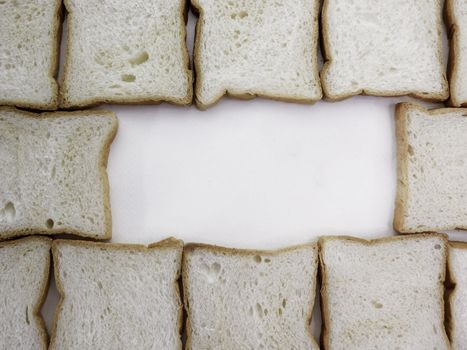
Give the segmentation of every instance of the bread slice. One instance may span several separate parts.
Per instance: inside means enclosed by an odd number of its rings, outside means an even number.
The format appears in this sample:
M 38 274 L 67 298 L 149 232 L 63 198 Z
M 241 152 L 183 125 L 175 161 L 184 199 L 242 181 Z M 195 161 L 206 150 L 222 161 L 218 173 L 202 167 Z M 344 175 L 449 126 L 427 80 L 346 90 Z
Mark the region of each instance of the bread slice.
M 58 86 L 55 79 L 58 67 L 59 43 L 61 35 L 60 26 L 60 18 L 61 0 L 40 1 L 22 0 L 0 1 L 0 105 L 10 105 L 27 108 L 45 110 L 53 110 L 57 108 L 58 102 Z
M 18 240 L 0 243 L 0 294 L 1 298 L 0 309 L 0 349 L 10 349 L 21 350 L 38 349 L 47 350 L 48 337 L 44 322 L 40 314 L 41 307 L 46 298 L 49 282 L 51 240 L 43 237 L 29 237 Z
M 325 349 L 449 349 L 449 343 L 444 326 L 444 303 L 443 298 L 447 251 L 447 238 L 443 235 L 434 234 L 387 238 L 371 241 L 367 241 L 349 237 L 323 237 L 320 241 L 321 293 L 323 328 L 323 340 Z
M 182 320 L 182 307 L 180 299 L 178 283 L 181 267 L 183 243 L 172 238 L 146 247 L 135 245 L 95 243 L 80 241 L 55 240 L 52 248 L 57 286 L 61 296 L 60 304 L 57 308 L 50 349 L 84 350 L 89 349 L 182 349 L 180 332 Z
M 8 108 L 0 108 L 0 210 L 0 239 L 35 233 L 48 234 L 67 233 L 99 239 L 107 239 L 111 237 L 111 219 L 106 166 L 109 148 L 117 129 L 117 120 L 111 112 L 99 111 L 61 112 L 34 114 Z
M 193 0 L 192 4 L 200 15 L 197 25 L 194 54 L 194 62 L 196 74 L 195 100 L 199 108 L 205 109 L 214 104 L 225 94 L 240 98 L 250 98 L 259 96 L 288 101 L 311 103 L 320 99 L 322 95 L 319 79 L 317 54 L 318 32 L 319 0 L 303 0 L 283 2 L 247 0 L 242 2 L 226 0 Z
M 437 101 L 446 100 L 449 96 L 442 50 L 442 0 L 414 0 L 410 1 L 400 0 L 391 1 L 383 0 L 324 0 L 322 15 L 322 31 L 325 63 L 321 73 L 323 88 L 326 97 L 331 100 L 338 100 L 360 94 L 387 96 L 411 95 L 420 98 Z
M 190 244 L 185 247 L 183 263 L 183 280 L 187 318 L 187 340 L 186 349 L 222 349 L 226 350 L 247 349 L 319 349 L 311 334 L 310 323 L 315 297 L 316 278 L 318 262 L 318 252 L 316 243 L 274 251 L 239 250 L 196 244 Z
M 421 232 L 467 228 L 467 185 L 465 180 L 467 176 L 467 140 L 465 136 L 467 132 L 467 109 L 439 109 L 430 111 L 413 104 L 403 103 L 396 106 L 397 157 L 398 161 L 398 185 L 394 224 L 396 230 L 403 233 Z
M 460 0 L 446 0 L 446 17 L 450 32 L 450 50 L 448 70 L 450 89 L 450 104 L 457 107 L 467 105 L 467 62 L 467 45 L 466 41 L 467 29 L 467 2 Z
M 164 101 L 185 105 L 192 104 L 192 74 L 189 68 L 189 59 L 185 41 L 186 33 L 184 14 L 186 10 L 186 0 L 138 0 L 132 1 L 64 0 L 68 15 L 68 34 L 64 73 L 61 83 L 61 106 L 65 108 L 77 107 L 101 103 L 158 103 Z
M 448 302 L 448 329 L 452 347 L 452 349 L 465 349 L 467 342 L 467 243 L 454 242 L 450 242 L 449 256 L 448 261 L 448 274 L 450 282 L 454 288 L 449 295 Z

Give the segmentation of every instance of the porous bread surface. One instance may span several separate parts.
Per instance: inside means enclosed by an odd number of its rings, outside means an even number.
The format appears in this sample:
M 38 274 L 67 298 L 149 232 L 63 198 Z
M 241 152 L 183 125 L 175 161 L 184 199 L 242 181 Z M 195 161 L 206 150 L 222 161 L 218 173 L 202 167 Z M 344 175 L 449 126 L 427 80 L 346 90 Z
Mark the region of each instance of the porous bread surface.
M 50 264 L 50 252 L 51 240 L 42 238 L 28 238 L 0 244 L 0 345 L 0 349 L 5 350 L 15 349 L 20 350 L 47 349 L 47 335 L 43 322 L 40 318 L 40 307 L 45 296 L 48 285 L 48 279 Z
M 68 44 L 61 95 L 61 105 L 65 107 L 79 106 L 102 102 L 156 102 L 162 100 L 184 104 L 192 103 L 192 76 L 188 66 L 188 56 L 185 40 L 185 25 L 183 14 L 185 4 L 184 0 L 143 0 L 127 1 L 119 0 L 89 1 L 65 0 L 65 4 L 68 11 Z
M 299 0 L 287 3 L 268 1 L 244 0 L 240 1 L 220 0 L 195 0 L 194 4 L 200 12 L 195 47 L 195 67 L 197 76 L 196 87 L 196 99 L 199 106 L 206 107 L 215 103 L 226 91 L 231 95 L 260 95 L 278 99 L 314 102 L 322 97 L 318 73 L 317 45 L 318 41 L 318 22 L 319 0 Z
M 445 275 L 447 242 L 445 237 L 438 235 L 412 236 L 371 243 L 345 238 L 322 238 L 320 242 L 320 257 L 322 265 L 322 305 L 325 331 L 324 340 L 325 349 L 449 349 L 449 342 L 444 330 L 443 286 Z
M 450 275 L 455 284 L 455 288 L 451 295 L 449 300 L 450 306 L 450 336 L 452 347 L 455 350 L 465 349 L 467 345 L 467 244 L 463 244 L 459 245 L 450 246 L 448 262 Z
M 55 273 L 62 299 L 57 310 L 55 330 L 52 338 L 51 349 L 123 349 L 181 349 L 181 338 L 179 332 L 179 321 L 181 306 L 177 282 L 180 271 L 182 247 L 151 248 L 147 249 L 121 245 L 117 247 L 104 244 L 69 244 L 64 241 L 54 245 Z
M 398 197 L 396 207 L 395 228 L 401 232 L 418 232 L 467 228 L 467 140 L 465 136 L 467 132 L 467 109 L 442 109 L 429 111 L 415 105 L 407 104 L 402 104 L 397 107 L 396 113 L 398 152 Z
M 325 0 L 322 21 L 326 62 L 322 72 L 322 83 L 326 96 L 332 99 L 338 99 L 362 93 L 378 95 L 391 95 L 413 94 L 423 98 L 443 100 L 448 98 L 448 88 L 442 56 L 441 18 L 442 14 L 441 0 L 396 0 L 392 1 L 382 0 Z
M 2 164 L 0 170 L 0 238 L 30 233 L 72 233 L 101 239 L 110 238 L 111 224 L 107 178 L 105 169 L 109 145 L 117 129 L 117 120 L 111 112 L 87 111 L 73 113 L 59 112 L 39 115 L 27 113 L 12 109 L 0 109 L 0 157 Z
M 467 48 L 467 1 L 463 0 L 447 0 L 448 4 L 447 8 L 450 25 L 454 25 L 454 32 L 451 41 L 451 55 L 450 59 L 452 63 L 452 69 L 450 82 L 451 94 L 451 103 L 455 106 L 465 105 L 467 102 Z
M 59 20 L 58 13 L 61 2 L 56 0 L 12 0 L 0 2 L 0 105 L 11 105 L 39 109 L 56 109 L 58 101 L 58 87 L 54 77 L 58 64 L 58 52 Z
M 307 245 L 299 248 L 274 253 L 261 251 L 255 252 L 228 250 L 221 248 L 207 248 L 199 247 L 185 249 L 183 269 L 185 297 L 187 308 L 187 349 L 319 349 L 311 335 L 310 323 L 315 293 L 317 265 L 317 245 Z

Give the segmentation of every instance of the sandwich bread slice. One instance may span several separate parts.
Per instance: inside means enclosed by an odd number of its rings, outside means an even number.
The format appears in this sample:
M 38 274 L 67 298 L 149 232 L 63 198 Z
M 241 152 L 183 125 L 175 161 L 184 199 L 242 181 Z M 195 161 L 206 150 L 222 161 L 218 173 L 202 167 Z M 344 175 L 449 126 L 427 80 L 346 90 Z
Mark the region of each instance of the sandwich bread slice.
M 241 250 L 196 244 L 192 244 L 185 247 L 183 263 L 183 282 L 185 296 L 184 300 L 187 313 L 187 349 L 221 349 L 225 350 L 248 349 L 311 349 L 318 350 L 318 346 L 311 334 L 310 321 L 315 298 L 315 292 L 318 262 L 317 244 L 310 244 L 274 251 Z

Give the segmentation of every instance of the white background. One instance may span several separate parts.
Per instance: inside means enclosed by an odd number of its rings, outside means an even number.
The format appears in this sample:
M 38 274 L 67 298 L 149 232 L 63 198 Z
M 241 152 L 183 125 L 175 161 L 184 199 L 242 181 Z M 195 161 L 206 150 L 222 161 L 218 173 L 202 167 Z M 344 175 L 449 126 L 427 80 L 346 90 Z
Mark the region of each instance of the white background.
M 321 235 L 341 234 L 372 238 L 395 234 L 392 225 L 396 186 L 396 153 L 394 122 L 394 105 L 401 101 L 416 101 L 408 98 L 355 97 L 341 102 L 319 102 L 313 106 L 293 104 L 260 99 L 245 101 L 226 99 L 206 111 L 164 104 L 157 106 L 100 106 L 115 112 L 119 120 L 119 130 L 111 148 L 108 165 L 113 223 L 113 242 L 150 244 L 172 235 L 187 242 L 199 242 L 246 248 L 275 248 L 312 241 Z M 43 311 L 49 330 L 58 298 L 53 279 Z M 187 42 L 192 49 L 194 17 L 190 15 Z M 319 312 L 315 309 L 314 333 L 319 334 Z M 461 232 L 450 235 L 453 239 L 466 240 L 467 235 Z M 442 106 L 417 102 L 429 107 Z

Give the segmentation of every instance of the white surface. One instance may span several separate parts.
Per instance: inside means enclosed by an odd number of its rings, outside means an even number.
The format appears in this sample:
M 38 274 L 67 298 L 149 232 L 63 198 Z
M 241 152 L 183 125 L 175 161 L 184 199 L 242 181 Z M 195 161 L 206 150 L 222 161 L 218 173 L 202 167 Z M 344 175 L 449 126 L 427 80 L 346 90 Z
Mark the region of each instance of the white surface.
M 355 97 L 341 102 L 331 103 L 322 101 L 312 106 L 285 103 L 259 99 L 248 101 L 224 99 L 217 105 L 203 112 L 196 109 L 163 104 L 158 106 L 101 106 L 116 111 L 120 126 L 110 153 L 108 168 L 113 220 L 113 242 L 151 243 L 172 235 L 187 242 L 200 242 L 247 248 L 275 248 L 315 240 L 319 235 L 344 234 L 372 238 L 394 235 L 392 224 L 396 185 L 394 106 L 397 102 L 412 100 L 408 98 Z M 57 294 L 53 280 L 43 311 L 49 330 L 57 300 Z M 193 41 L 193 17 L 190 16 L 188 43 Z M 459 240 L 467 240 L 467 233 L 459 232 L 450 237 Z M 314 334 L 319 336 L 319 318 L 315 317 Z M 315 316 L 319 315 L 318 304 L 318 300 L 315 304 Z

